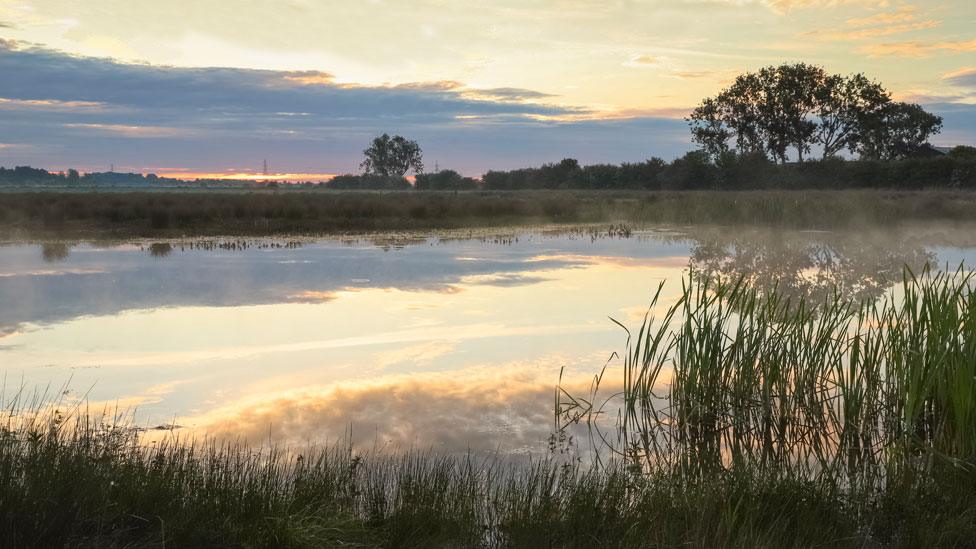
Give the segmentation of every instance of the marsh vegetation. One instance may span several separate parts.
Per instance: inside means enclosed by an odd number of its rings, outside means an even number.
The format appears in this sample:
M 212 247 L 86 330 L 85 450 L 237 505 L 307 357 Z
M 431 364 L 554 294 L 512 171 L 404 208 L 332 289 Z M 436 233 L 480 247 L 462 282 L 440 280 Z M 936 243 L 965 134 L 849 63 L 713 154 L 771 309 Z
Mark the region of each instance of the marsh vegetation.
M 630 338 L 620 384 L 598 375 L 589 395 L 557 391 L 552 455 L 520 462 L 409 451 L 371 452 L 340 445 L 329 448 L 271 448 L 164 437 L 150 444 L 119 415 L 92 416 L 87 410 L 48 403 L 13 402 L 0 437 L 0 515 L 11 546 L 252 545 L 303 546 L 670 547 L 842 546 L 857 547 L 967 546 L 976 539 L 976 305 L 971 272 L 906 274 L 903 283 L 879 302 L 862 303 L 835 293 L 819 304 L 756 291 L 747 285 L 716 283 L 690 276 L 675 303 L 652 303 L 651 314 Z M 566 426 L 588 425 L 591 436 L 570 445 Z M 576 458 L 582 444 L 591 444 L 601 457 Z M 601 386 L 622 386 L 606 395 Z
M 892 225 L 917 221 L 967 221 L 976 218 L 976 195 L 961 191 L 848 191 L 674 191 L 647 193 L 621 191 L 600 193 L 581 191 L 486 192 L 227 192 L 115 193 L 5 193 L 0 204 L 0 238 L 10 240 L 70 238 L 166 237 L 224 235 L 324 234 L 535 225 L 539 224 L 624 223 L 634 226 L 658 224 L 694 225 L 723 225 L 744 223 L 798 229 L 825 229 Z

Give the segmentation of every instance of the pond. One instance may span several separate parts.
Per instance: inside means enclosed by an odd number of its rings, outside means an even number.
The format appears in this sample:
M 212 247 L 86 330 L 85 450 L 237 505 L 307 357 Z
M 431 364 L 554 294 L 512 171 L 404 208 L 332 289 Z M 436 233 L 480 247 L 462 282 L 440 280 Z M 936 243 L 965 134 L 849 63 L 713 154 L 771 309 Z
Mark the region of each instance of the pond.
M 625 348 L 626 334 L 611 318 L 629 327 L 638 327 L 660 282 L 667 281 L 660 304 L 670 305 L 688 273 L 718 280 L 745 279 L 759 287 L 818 298 L 835 288 L 852 299 L 876 300 L 903 276 L 903 271 L 976 265 L 976 232 L 972 227 L 934 223 L 913 226 L 829 232 L 795 232 L 758 227 L 658 227 L 635 231 L 613 227 L 547 227 L 504 231 L 338 239 L 232 239 L 24 244 L 0 245 L 0 368 L 4 376 L 4 398 L 59 400 L 59 407 L 134 411 L 137 424 L 146 428 L 167 427 L 178 433 L 294 445 L 350 440 L 356 444 L 515 453 L 543 451 L 552 432 L 554 387 L 562 374 L 563 384 L 585 391 L 593 375 Z

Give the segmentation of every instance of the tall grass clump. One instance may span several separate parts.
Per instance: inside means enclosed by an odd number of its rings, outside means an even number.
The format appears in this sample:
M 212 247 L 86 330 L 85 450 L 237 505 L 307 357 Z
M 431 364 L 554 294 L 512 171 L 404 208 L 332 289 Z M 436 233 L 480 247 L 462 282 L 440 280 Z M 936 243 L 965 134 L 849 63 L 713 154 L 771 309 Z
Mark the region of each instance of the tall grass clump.
M 832 295 L 820 303 L 786 299 L 776 292 L 761 294 L 744 284 L 713 283 L 690 274 L 677 301 L 659 319 L 649 314 L 631 341 L 623 363 L 622 392 L 601 397 L 602 374 L 585 398 L 564 395 L 556 402 L 564 422 L 589 424 L 597 450 L 607 450 L 640 474 L 667 478 L 680 491 L 743 483 L 755 486 L 803 486 L 845 508 L 856 521 L 859 535 L 879 542 L 914 545 L 920 539 L 953 545 L 976 540 L 976 294 L 973 290 L 973 274 L 962 271 L 933 273 L 927 270 L 917 277 L 908 271 L 902 284 L 881 301 L 860 304 Z M 605 418 L 612 402 L 620 405 L 615 424 Z

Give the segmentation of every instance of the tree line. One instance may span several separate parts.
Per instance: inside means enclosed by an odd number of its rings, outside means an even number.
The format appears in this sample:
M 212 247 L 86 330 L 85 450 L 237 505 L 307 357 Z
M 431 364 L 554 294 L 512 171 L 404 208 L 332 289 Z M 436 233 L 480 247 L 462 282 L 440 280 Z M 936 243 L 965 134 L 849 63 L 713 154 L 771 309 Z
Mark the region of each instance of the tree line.
M 669 163 L 657 157 L 640 163 L 581 165 L 572 158 L 534 168 L 487 172 L 479 182 L 452 171 L 424 174 L 420 145 L 399 136 L 378 136 L 364 152 L 363 176 L 349 175 L 334 179 L 329 185 L 334 188 L 410 188 L 403 176 L 413 168 L 417 190 L 619 189 L 776 188 L 914 187 L 976 187 L 973 163 L 976 159 L 976 148 L 961 146 L 946 155 L 928 144 L 928 139 L 942 130 L 942 119 L 915 104 L 894 101 L 889 91 L 863 74 L 834 75 L 815 65 L 798 63 L 771 66 L 739 75 L 731 85 L 701 102 L 687 118 L 693 142 L 700 148 Z M 809 163 L 812 153 L 818 153 L 820 162 Z
M 363 152 L 362 173 L 339 175 L 322 185 L 331 189 L 420 190 L 625 189 L 787 188 L 920 187 L 976 188 L 976 147 L 958 146 L 946 155 L 928 144 L 928 139 L 942 130 L 942 119 L 915 104 L 894 101 L 886 88 L 862 74 L 834 75 L 815 65 L 798 63 L 771 66 L 739 75 L 733 83 L 713 97 L 704 99 L 686 118 L 693 142 L 700 148 L 670 162 L 657 158 L 637 163 L 582 165 L 572 158 L 534 168 L 486 172 L 480 181 L 447 169 L 425 174 L 421 147 L 416 141 L 385 133 L 373 139 Z M 22 166 L 11 170 L 0 169 L 0 182 L 84 183 L 138 178 L 140 183 L 156 181 L 155 175 L 125 174 L 78 174 L 76 170 L 55 174 Z M 412 170 L 414 184 L 404 177 Z M 808 161 L 815 152 L 820 161 Z

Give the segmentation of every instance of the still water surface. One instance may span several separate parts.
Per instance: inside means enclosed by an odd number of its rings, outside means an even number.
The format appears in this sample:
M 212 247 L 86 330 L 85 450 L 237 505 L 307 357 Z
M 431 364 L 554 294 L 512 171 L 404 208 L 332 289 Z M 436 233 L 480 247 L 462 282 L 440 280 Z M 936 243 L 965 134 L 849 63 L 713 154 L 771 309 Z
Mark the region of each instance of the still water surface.
M 624 346 L 626 335 L 608 317 L 637 328 L 660 281 L 667 280 L 662 305 L 669 306 L 690 268 L 701 276 L 731 280 L 744 276 L 761 287 L 817 296 L 835 286 L 851 298 L 876 299 L 901 278 L 903 267 L 976 265 L 976 229 L 935 224 L 910 228 L 830 232 L 793 232 L 745 227 L 693 228 L 665 227 L 622 236 L 602 229 L 541 229 L 502 233 L 345 240 L 197 240 L 111 244 L 12 244 L 0 247 L 0 367 L 5 379 L 5 400 L 21 388 L 68 387 L 67 401 L 86 402 L 91 410 L 108 406 L 135 410 L 140 426 L 180 425 L 179 432 L 294 444 L 352 438 L 355 443 L 431 447 L 442 450 L 524 452 L 544 449 L 552 427 L 553 389 L 562 368 L 564 384 L 584 392 L 593 374 Z

